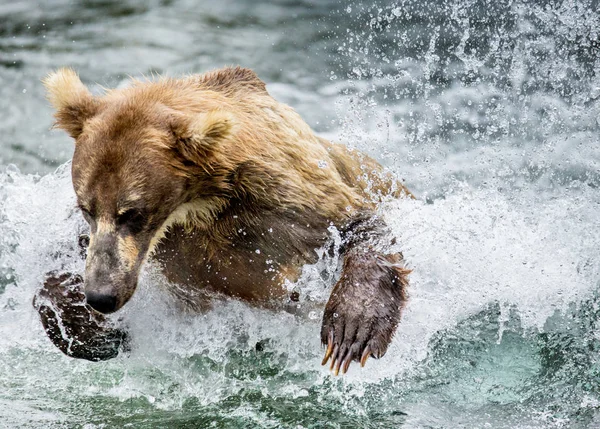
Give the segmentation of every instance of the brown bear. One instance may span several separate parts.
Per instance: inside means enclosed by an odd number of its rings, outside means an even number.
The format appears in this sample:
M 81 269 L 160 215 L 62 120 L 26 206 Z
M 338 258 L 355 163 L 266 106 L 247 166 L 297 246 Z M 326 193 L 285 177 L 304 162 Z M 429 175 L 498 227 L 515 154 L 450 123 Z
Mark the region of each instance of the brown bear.
M 44 81 L 50 101 L 56 110 L 56 125 L 76 140 L 71 173 L 78 204 L 90 228 L 90 242 L 87 251 L 84 288 L 86 308 L 95 323 L 87 327 L 80 317 L 70 319 L 69 308 L 84 301 L 83 294 L 61 292 L 65 280 L 71 287 L 82 282 L 55 276 L 49 279 L 35 300 L 50 338 L 65 352 L 64 330 L 57 330 L 57 316 L 78 335 L 79 351 L 69 355 L 91 359 L 102 359 L 84 348 L 112 329 L 98 322 L 101 313 L 113 313 L 125 305 L 135 291 L 141 266 L 148 257 L 156 261 L 188 307 L 201 310 L 214 295 L 232 297 L 262 306 L 281 307 L 288 297 L 283 282 L 297 280 L 303 265 L 317 261 L 316 250 L 329 243 L 328 227 L 334 226 L 342 233 L 344 262 L 341 275 L 325 307 L 320 338 L 326 347 L 323 365 L 330 359 L 333 372 L 346 371 L 353 360 L 364 364 L 369 356 L 380 357 L 385 353 L 399 321 L 406 294 L 408 270 L 403 267 L 402 255 L 385 250 L 390 244 L 383 221 L 375 216 L 376 205 L 384 198 L 412 195 L 369 157 L 318 137 L 294 110 L 272 98 L 255 72 L 236 66 L 180 79 L 134 80 L 129 88 L 109 90 L 102 96 L 93 96 L 71 69 L 62 69 L 49 75 Z M 60 307 L 60 314 L 47 310 Z

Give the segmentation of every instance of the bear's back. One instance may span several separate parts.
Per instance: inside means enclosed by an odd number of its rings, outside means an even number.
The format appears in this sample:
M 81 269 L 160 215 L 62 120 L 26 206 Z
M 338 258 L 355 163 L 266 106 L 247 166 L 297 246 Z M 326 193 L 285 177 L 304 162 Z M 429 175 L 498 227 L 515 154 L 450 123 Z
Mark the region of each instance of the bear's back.
M 307 140 L 311 143 L 319 142 L 319 146 L 324 148 L 342 182 L 357 192 L 362 199 L 371 202 L 378 202 L 387 197 L 395 198 L 405 196 L 414 197 L 391 173 L 385 171 L 379 163 L 370 157 L 356 150 L 349 150 L 345 145 L 333 143 L 321 137 L 315 136 L 312 130 L 292 108 L 273 99 L 266 89 L 266 85 L 252 70 L 239 67 L 234 67 L 210 72 L 197 76 L 197 82 L 201 87 L 223 93 L 232 98 L 241 100 L 247 104 L 249 99 L 254 100 L 258 99 L 266 102 L 261 110 L 276 122 L 291 124 L 292 133 L 304 138 L 301 144 L 305 145 Z M 287 154 L 291 161 L 298 162 L 297 154 Z M 319 162 L 318 166 L 323 169 L 327 162 Z M 283 140 L 288 143 L 294 143 L 294 139 Z M 307 149 L 303 146 L 302 151 Z M 320 152 L 319 147 L 316 152 Z

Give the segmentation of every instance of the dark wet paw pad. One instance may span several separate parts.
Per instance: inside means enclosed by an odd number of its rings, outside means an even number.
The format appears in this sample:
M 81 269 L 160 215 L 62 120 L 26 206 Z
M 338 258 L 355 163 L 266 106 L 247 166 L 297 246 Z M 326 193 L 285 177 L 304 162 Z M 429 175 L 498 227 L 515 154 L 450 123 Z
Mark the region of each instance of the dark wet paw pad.
M 102 315 L 87 305 L 83 291 L 83 281 L 80 276 L 67 273 L 59 275 L 55 273 L 49 273 L 42 288 L 35 295 L 33 304 L 39 314 L 46 333 L 50 339 L 62 352 L 71 357 L 93 361 L 107 360 L 116 357 L 120 350 L 128 350 L 128 338 L 125 331 L 117 328 Z

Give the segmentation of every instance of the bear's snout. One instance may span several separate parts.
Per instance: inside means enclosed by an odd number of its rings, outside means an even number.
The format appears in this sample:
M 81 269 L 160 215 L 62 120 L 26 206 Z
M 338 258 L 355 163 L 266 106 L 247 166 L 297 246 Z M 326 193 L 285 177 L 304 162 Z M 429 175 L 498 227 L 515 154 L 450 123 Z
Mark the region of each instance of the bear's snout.
M 97 233 L 92 235 L 87 252 L 85 275 L 85 294 L 88 305 L 98 312 L 106 314 L 115 312 L 129 301 L 136 289 L 139 271 L 145 252 L 138 251 L 140 245 L 130 237 L 123 237 L 118 234 L 114 225 L 101 223 L 100 221 Z M 140 247 L 145 249 L 147 244 Z
M 104 314 L 111 313 L 117 310 L 117 297 L 112 295 L 93 292 L 86 292 L 85 294 L 87 302 L 93 309 L 99 312 Z

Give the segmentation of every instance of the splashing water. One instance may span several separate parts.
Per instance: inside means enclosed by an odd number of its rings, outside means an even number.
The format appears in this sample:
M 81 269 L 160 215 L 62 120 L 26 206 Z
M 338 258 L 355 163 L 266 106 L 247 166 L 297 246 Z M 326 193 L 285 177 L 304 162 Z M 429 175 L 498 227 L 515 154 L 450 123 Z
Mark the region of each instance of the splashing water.
M 316 265 L 306 267 L 296 287 L 301 293 L 299 315 L 256 309 L 235 301 L 220 303 L 204 315 L 180 314 L 155 267 L 147 266 L 133 299 L 118 314 L 132 334 L 132 351 L 108 362 L 92 363 L 65 358 L 46 338 L 30 300 L 48 270 L 83 271 L 76 236 L 87 228 L 76 208 L 67 163 L 50 173 L 55 165 L 68 161 L 67 138 L 42 132 L 51 120 L 37 84 L 6 110 L 0 152 L 2 163 L 16 162 L 26 173 L 11 165 L 0 172 L 0 422 L 7 427 L 405 427 L 579 428 L 600 427 L 600 94 L 599 7 L 596 1 L 503 2 L 463 1 L 424 3 L 413 1 L 358 3 L 340 9 L 333 1 L 307 7 L 285 2 L 228 2 L 199 9 L 194 1 L 141 7 L 129 2 L 97 7 L 92 13 L 64 5 L 54 10 L 0 9 L 0 14 L 12 18 L 0 26 L 0 46 L 16 54 L 15 66 L 0 65 L 0 79 L 33 82 L 48 68 L 77 63 L 84 78 L 119 85 L 122 73 L 198 71 L 234 61 L 257 69 L 275 97 L 293 105 L 321 133 L 373 155 L 404 180 L 420 199 L 387 203 L 380 209 L 411 269 L 410 299 L 394 341 L 383 360 L 370 360 L 364 370 L 353 365 L 345 378 L 335 378 L 319 365 L 322 354 L 319 338 L 321 311 L 337 273 L 339 259 L 323 255 Z M 100 44 L 100 18 L 119 28 Z M 48 122 L 16 127 L 32 120 L 31 111 Z M 3 86 L 4 99 L 17 100 L 10 86 Z M 63 23 L 69 15 L 81 16 L 73 26 Z M 10 41 L 6 34 L 19 34 L 22 46 Z M 34 33 L 25 28 L 42 28 L 43 22 L 53 28 Z M 181 48 L 180 36 L 194 52 Z M 36 151 L 42 134 L 45 150 Z M 49 60 L 47 53 L 55 49 L 57 58 Z

